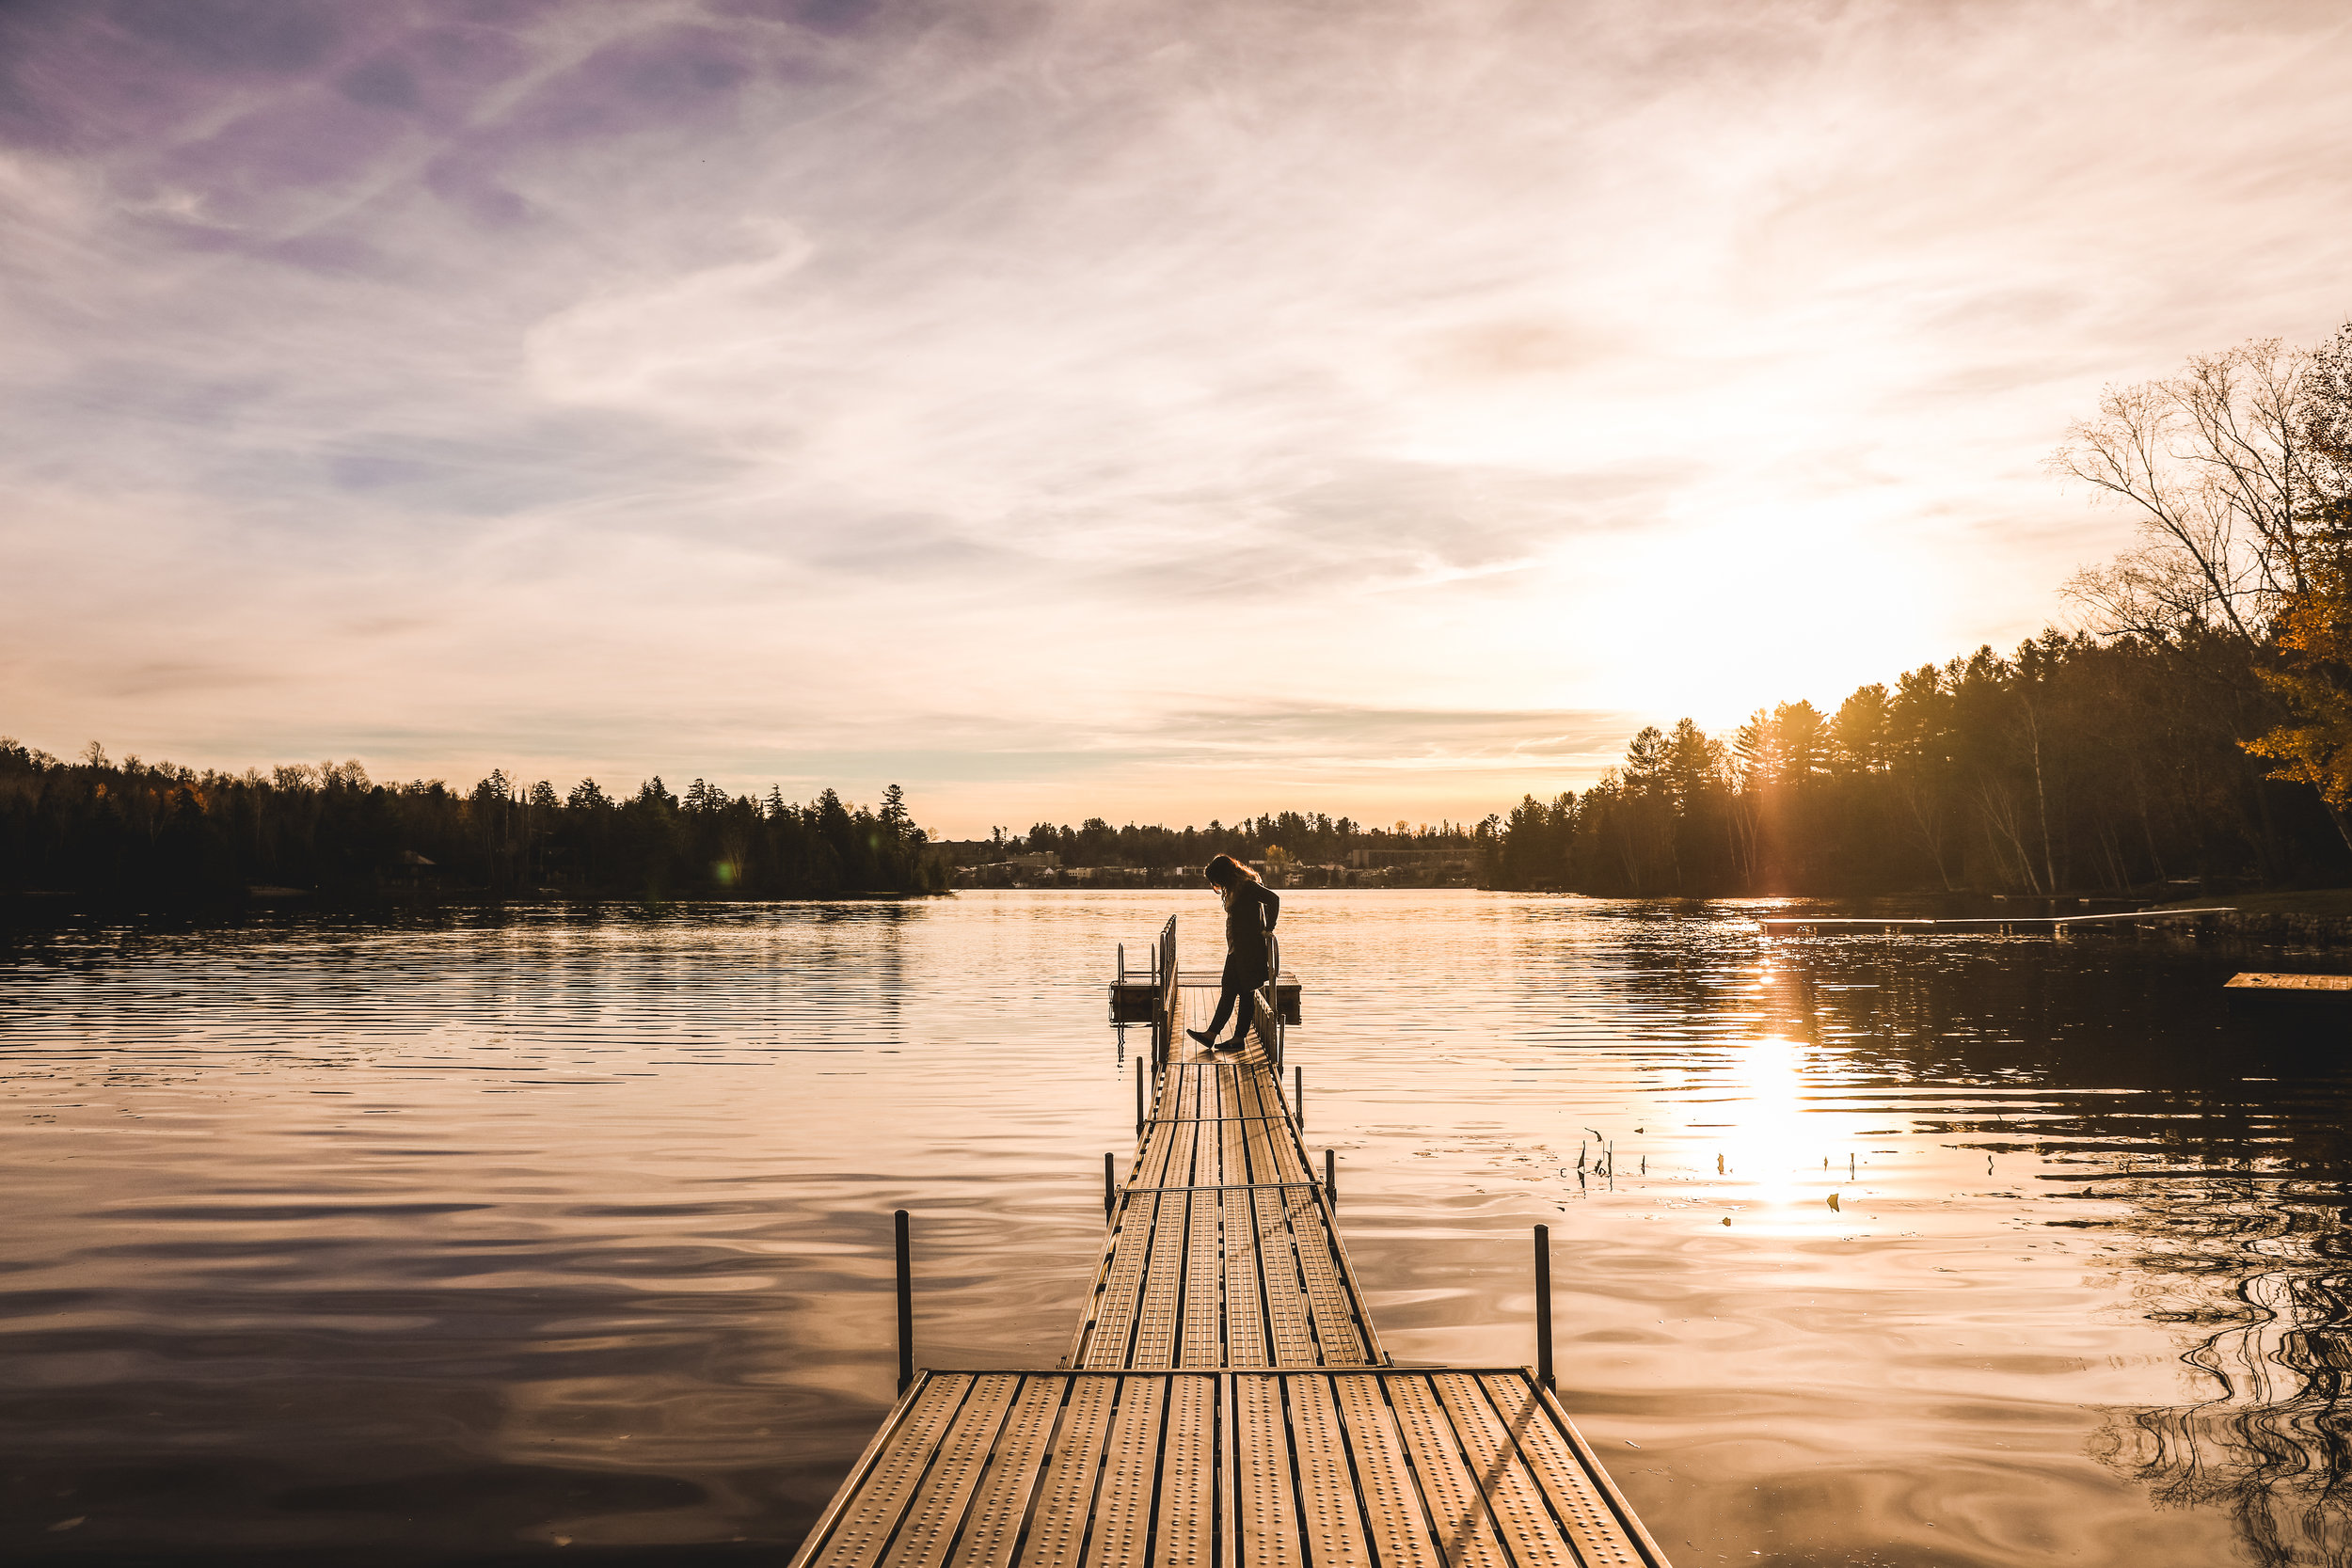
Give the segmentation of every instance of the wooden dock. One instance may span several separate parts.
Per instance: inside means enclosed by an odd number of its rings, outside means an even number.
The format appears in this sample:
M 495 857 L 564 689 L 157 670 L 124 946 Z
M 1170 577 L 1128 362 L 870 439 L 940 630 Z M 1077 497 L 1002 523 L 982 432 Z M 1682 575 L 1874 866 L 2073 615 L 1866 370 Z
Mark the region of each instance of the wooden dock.
M 2233 1010 L 2296 1012 L 2352 1017 L 2352 975 L 2248 972 L 2235 974 L 2224 986 L 2225 998 Z
M 1153 992 L 1150 1096 L 1134 1152 L 1113 1201 L 1101 1259 L 1069 1352 L 1057 1369 L 918 1372 L 792 1560 L 795 1568 L 1666 1568 L 1664 1560 L 1553 1396 L 1528 1369 L 1399 1369 L 1383 1354 L 1335 1225 L 1334 1193 L 1315 1175 L 1280 1078 L 1283 1006 L 1264 998 L 1246 1051 L 1212 1053 L 1184 1036 L 1185 1012 L 1215 999 L 1216 976 L 1175 971 L 1171 920 Z
M 2007 915 L 1965 918 L 1800 916 L 1759 918 L 1756 924 L 1768 935 L 1813 931 L 1842 935 L 1862 934 L 1915 935 L 1989 934 L 1997 935 L 2028 934 L 2060 935 L 2077 928 L 2122 924 L 2140 924 L 2233 911 L 2223 908 L 2203 909 L 2154 909 L 2122 912 L 2060 916 Z

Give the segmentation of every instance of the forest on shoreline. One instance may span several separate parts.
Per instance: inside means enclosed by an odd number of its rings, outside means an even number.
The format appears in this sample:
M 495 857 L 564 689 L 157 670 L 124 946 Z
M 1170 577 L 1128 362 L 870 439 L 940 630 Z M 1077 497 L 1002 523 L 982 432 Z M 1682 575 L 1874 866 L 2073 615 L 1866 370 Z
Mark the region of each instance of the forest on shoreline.
M 1082 879 L 1139 886 L 1198 883 L 1200 870 L 1212 857 L 1224 853 L 1259 866 L 1279 885 L 1426 885 L 1454 877 L 1467 883 L 1485 864 L 1493 824 L 1397 822 L 1377 827 L 1326 814 L 1285 811 L 1224 822 L 1213 818 L 1205 827 L 1113 826 L 1102 818 L 1088 818 L 1077 828 L 1040 821 L 1024 834 L 1007 835 L 1001 828 L 989 839 L 945 844 L 971 885 L 1066 885 L 1073 868 Z
M 2004 657 L 1990 648 L 1858 689 L 1829 714 L 1802 700 L 1756 714 L 1727 738 L 1711 737 L 1686 718 L 1670 731 L 1643 729 L 1620 766 L 1585 792 L 1522 801 L 1494 829 L 1486 885 L 1629 896 L 1852 895 L 1959 892 L 2155 897 L 2239 887 L 2340 884 L 2352 878 L 2352 860 L 2318 792 L 2277 778 L 2240 743 L 2272 726 L 2243 651 L 2049 632 Z
M 1623 762 L 1584 792 L 1526 799 L 1491 828 L 1487 885 L 1629 895 L 1824 895 L 1973 891 L 2051 895 L 2339 884 L 2352 878 L 2352 324 L 2309 352 L 2262 341 L 2191 360 L 2180 376 L 2109 390 L 2048 461 L 2053 474 L 2128 510 L 2139 535 L 2136 546 L 2064 585 L 2081 628 L 2048 631 L 2005 657 L 1989 648 L 1859 689 L 1830 713 L 1799 700 L 1756 712 L 1729 737 L 1708 736 L 1690 721 L 1634 736 Z
M 97 742 L 68 761 L 0 736 L 0 895 L 71 895 L 104 903 L 218 904 L 278 892 L 351 900 L 382 897 L 782 898 L 948 892 L 960 869 L 1018 872 L 1022 885 L 1068 885 L 1105 867 L 1142 886 L 1194 880 L 1208 858 L 1222 852 L 1269 866 L 1277 879 L 1336 881 L 1342 862 L 1412 877 L 1442 867 L 1467 879 L 1491 835 L 1491 825 L 1427 824 L 1376 828 L 1321 814 L 1288 812 L 1183 829 L 1087 820 L 1076 828 L 1040 821 L 1025 832 L 945 843 L 914 823 L 902 789 L 891 784 L 878 809 L 849 805 L 829 788 L 809 803 L 728 793 L 698 778 L 680 795 L 657 776 L 621 797 L 586 779 L 562 794 L 547 780 L 525 785 L 498 769 L 468 790 L 437 781 L 377 784 L 359 762 L 293 765 L 235 774 L 109 757 Z M 967 885 L 1003 885 L 1012 877 L 979 878 Z
M 656 776 L 624 798 L 585 780 L 562 796 L 546 780 L 526 786 L 497 769 L 468 791 L 437 781 L 376 784 L 357 761 L 226 773 L 109 759 L 98 744 L 68 762 L 0 736 L 0 893 L 68 893 L 96 900 L 200 904 L 240 901 L 261 888 L 351 898 L 440 895 L 618 896 L 657 900 L 683 896 L 801 897 L 863 893 L 930 894 L 948 887 L 950 863 L 914 823 L 897 784 L 877 809 L 848 805 L 830 788 L 807 804 L 726 793 L 697 779 L 681 797 Z

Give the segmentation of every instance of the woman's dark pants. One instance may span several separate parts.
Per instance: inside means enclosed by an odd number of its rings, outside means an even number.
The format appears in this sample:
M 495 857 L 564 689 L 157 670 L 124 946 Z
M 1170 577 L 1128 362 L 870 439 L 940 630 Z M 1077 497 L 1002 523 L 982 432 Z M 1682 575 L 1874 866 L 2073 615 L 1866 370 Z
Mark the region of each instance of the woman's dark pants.
M 1264 985 L 1267 978 L 1266 966 L 1262 957 L 1253 960 L 1240 954 L 1229 953 L 1224 964 L 1220 995 L 1216 1013 L 1205 1033 L 1213 1037 L 1216 1037 L 1246 994 Z M 1245 1009 L 1237 1027 L 1237 1034 L 1246 1034 L 1250 1014 Z

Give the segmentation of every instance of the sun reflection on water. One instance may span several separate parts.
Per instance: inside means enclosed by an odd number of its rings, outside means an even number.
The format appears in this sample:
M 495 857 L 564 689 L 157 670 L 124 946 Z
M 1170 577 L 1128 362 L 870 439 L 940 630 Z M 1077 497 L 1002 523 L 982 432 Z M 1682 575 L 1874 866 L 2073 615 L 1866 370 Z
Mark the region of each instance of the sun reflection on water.
M 1756 1039 L 1738 1053 L 1726 1085 L 1739 1093 L 1737 1124 L 1725 1141 L 1725 1175 L 1739 1180 L 1744 1199 L 1756 1206 L 1757 1217 L 1785 1226 L 1799 1217 L 1790 1212 L 1818 1183 L 1804 1180 L 1800 1149 L 1818 1142 L 1822 1130 L 1804 1105 L 1804 1046 L 1775 1035 Z

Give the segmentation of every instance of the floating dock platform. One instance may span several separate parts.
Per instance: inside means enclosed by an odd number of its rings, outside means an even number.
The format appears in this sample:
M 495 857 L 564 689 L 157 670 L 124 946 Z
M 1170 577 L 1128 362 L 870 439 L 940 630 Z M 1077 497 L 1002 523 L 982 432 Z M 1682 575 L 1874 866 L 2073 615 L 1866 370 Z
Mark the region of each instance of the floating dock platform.
M 1153 968 L 1127 969 L 1127 956 L 1122 945 L 1118 955 L 1120 966 L 1110 990 L 1110 1022 L 1117 1023 L 1142 1023 L 1155 1021 L 1163 1002 L 1164 979 Z M 1294 972 L 1282 971 L 1276 977 L 1274 989 L 1283 1022 L 1294 1026 L 1301 1023 L 1299 980 Z M 1191 973 L 1178 976 L 1179 989 L 1194 990 L 1205 989 L 1214 994 L 1221 988 L 1221 973 Z
M 2249 972 L 2233 975 L 2224 986 L 2225 998 L 2233 1010 L 2290 1011 L 2316 1016 L 2324 1014 L 2352 1021 L 2352 975 L 2261 973 Z
M 1184 1035 L 1186 1008 L 1215 998 L 1217 976 L 1178 971 L 1171 918 L 1147 977 L 1152 1059 L 1125 1180 L 1106 1196 L 1106 1239 L 1070 1351 L 1057 1369 L 918 1371 L 792 1560 L 794 1568 L 1661 1568 L 1667 1562 L 1541 1378 L 1527 1368 L 1395 1368 L 1382 1350 L 1336 1227 L 1330 1160 L 1318 1180 L 1301 1136 L 1302 1115 L 1280 1083 L 1285 1009 L 1273 985 L 1258 992 L 1251 1042 L 1240 1053 L 1209 1053 Z M 1132 978 L 1122 956 L 1112 1006 Z

